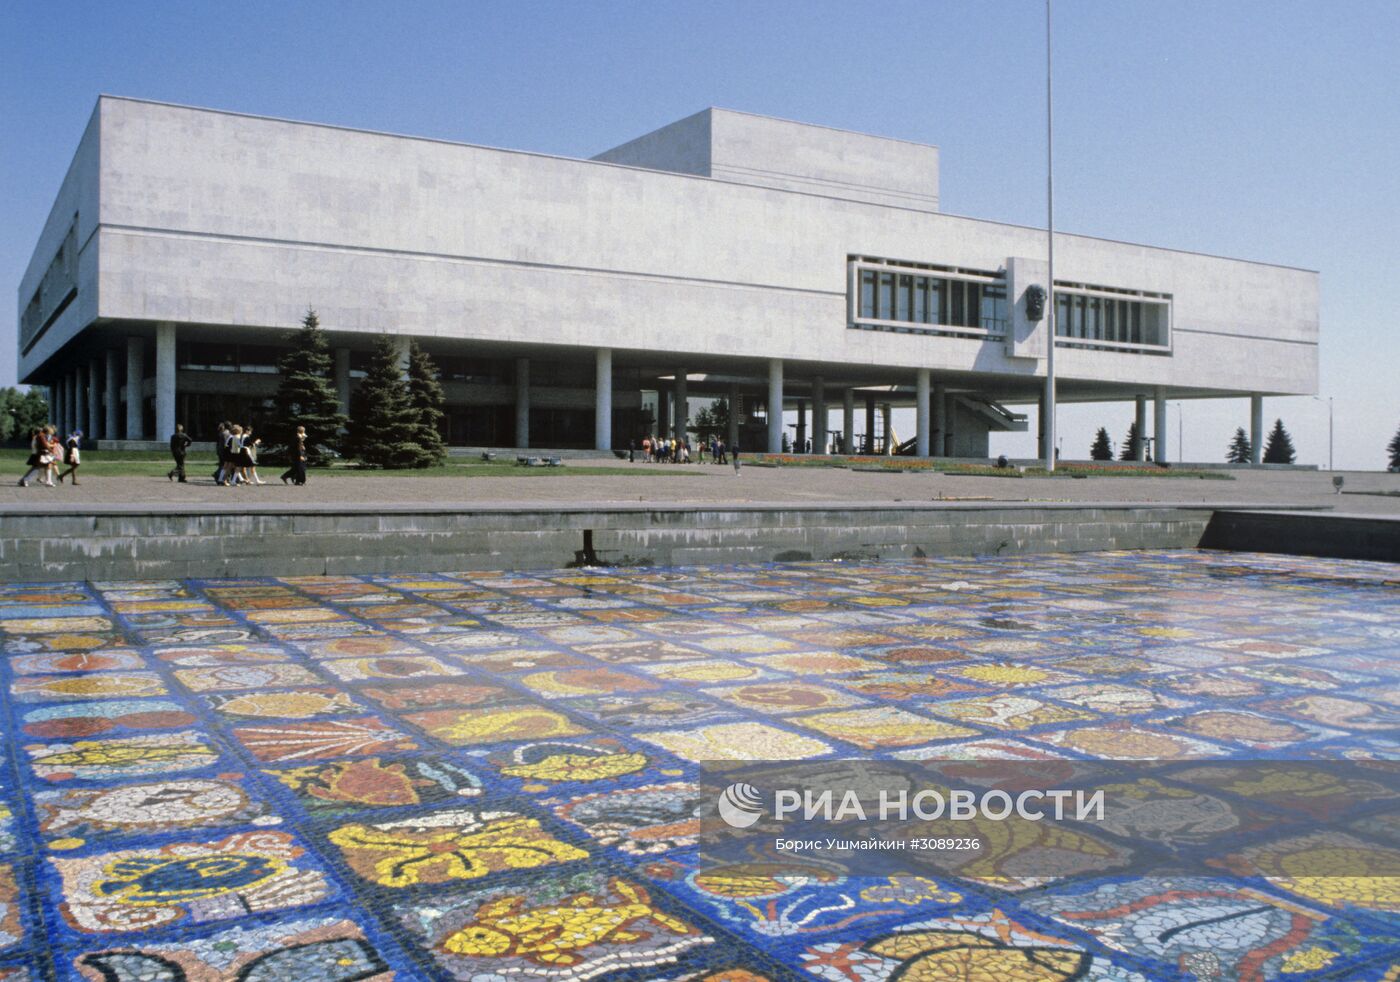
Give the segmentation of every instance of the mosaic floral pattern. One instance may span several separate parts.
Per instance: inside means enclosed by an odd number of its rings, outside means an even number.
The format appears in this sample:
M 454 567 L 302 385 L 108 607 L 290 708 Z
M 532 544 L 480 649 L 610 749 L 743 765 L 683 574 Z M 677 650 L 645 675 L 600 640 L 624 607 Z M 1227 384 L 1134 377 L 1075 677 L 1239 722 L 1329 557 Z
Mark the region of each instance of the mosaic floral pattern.
M 359 925 L 348 919 L 319 918 L 294 920 L 255 927 L 237 927 L 202 938 L 87 951 L 72 961 L 81 978 L 98 982 L 133 982 L 211 979 L 313 980 L 320 982 L 389 982 L 396 974 Z
M 248 914 L 287 909 L 317 902 L 327 897 L 331 889 L 323 873 L 302 863 L 305 851 L 288 833 L 251 831 L 208 842 L 177 842 L 150 849 L 133 849 L 76 858 L 54 858 L 49 861 L 62 881 L 63 900 L 58 909 L 71 928 L 89 934 L 151 930 L 180 921 L 202 922 L 238 918 Z
M 563 572 L 311 577 L 0 586 L 0 982 L 144 982 L 620 979 L 729 982 L 916 980 L 1158 982 L 1315 979 L 1400 982 L 1400 851 L 1387 789 L 1367 776 L 1302 775 L 1285 760 L 1400 760 L 1400 574 L 1390 565 L 1180 552 Z M 1092 836 L 1044 826 L 1015 836 L 984 830 L 991 849 L 926 875 L 853 875 L 809 855 L 708 855 L 700 829 L 716 812 L 699 779 L 702 762 L 849 759 L 1015 761 L 1068 775 L 1088 759 L 1169 761 L 1161 779 L 1132 770 L 1106 787 L 1112 817 Z M 1229 836 L 1224 854 L 1187 874 L 1143 879 L 1124 874 L 1128 836 L 1189 858 L 1206 835 Z M 1056 877 L 1025 877 L 1048 856 Z

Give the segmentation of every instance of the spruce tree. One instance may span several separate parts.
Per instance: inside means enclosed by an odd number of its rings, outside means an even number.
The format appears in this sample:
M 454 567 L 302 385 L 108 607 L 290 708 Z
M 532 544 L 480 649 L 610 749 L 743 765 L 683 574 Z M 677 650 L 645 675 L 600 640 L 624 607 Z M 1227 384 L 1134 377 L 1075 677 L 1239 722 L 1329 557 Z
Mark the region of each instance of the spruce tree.
M 1099 461 L 1113 461 L 1113 452 L 1111 442 L 1106 428 L 1100 427 L 1092 444 L 1090 454 L 1092 460 Z
M 290 349 L 279 360 L 279 384 L 274 399 L 275 410 L 269 430 L 268 446 L 277 454 L 285 456 L 294 443 L 296 428 L 303 425 L 306 429 L 308 464 L 323 464 L 327 457 L 322 448 L 336 450 L 342 443 L 341 432 L 346 424 L 346 416 L 341 413 L 332 380 L 332 361 L 328 339 L 314 310 L 309 307 L 300 328 L 289 334 Z
M 445 415 L 445 396 L 439 380 L 439 370 L 430 355 L 414 340 L 410 342 L 407 387 L 408 401 L 415 418 L 409 433 L 418 451 L 412 467 L 429 467 L 442 465 L 446 457 L 446 447 L 440 428 Z
M 376 341 L 366 373 L 352 399 L 350 427 L 351 451 L 364 465 L 385 468 L 403 468 L 413 466 L 418 456 L 413 433 L 416 420 L 401 367 L 399 346 L 390 335 L 380 335 Z
M 1291 438 L 1285 429 L 1280 418 L 1276 420 L 1275 425 L 1267 440 L 1262 459 L 1264 463 L 1279 464 L 1291 464 L 1296 460 L 1296 455 Z
M 1136 419 L 1131 424 L 1122 444 L 1119 459 L 1124 461 L 1137 460 L 1137 447 L 1140 437 L 1138 431 Z
M 1393 471 L 1400 470 L 1400 429 L 1397 429 L 1396 433 L 1386 448 L 1389 455 L 1389 469 Z
M 1252 448 L 1251 443 L 1243 428 L 1241 427 L 1236 430 L 1233 438 L 1227 450 L 1227 462 L 1235 464 L 1247 464 L 1252 462 Z

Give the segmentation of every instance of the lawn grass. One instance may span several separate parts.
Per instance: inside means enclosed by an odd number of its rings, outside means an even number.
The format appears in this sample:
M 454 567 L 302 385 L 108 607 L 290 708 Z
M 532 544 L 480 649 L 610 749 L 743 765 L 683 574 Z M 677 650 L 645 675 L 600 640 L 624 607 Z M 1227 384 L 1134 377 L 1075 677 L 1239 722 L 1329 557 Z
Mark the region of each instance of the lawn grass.
M 423 469 L 389 469 L 361 468 L 349 463 L 337 463 L 328 467 L 312 468 L 311 475 L 316 478 L 352 475 L 366 477 L 542 477 L 647 475 L 676 476 L 696 473 L 696 468 L 676 467 L 674 471 L 649 468 L 644 471 L 628 466 L 589 465 L 550 467 L 522 467 L 512 460 L 484 461 L 468 458 L 450 458 L 443 466 Z M 106 477 L 165 477 L 172 467 L 170 455 L 156 451 L 113 451 L 83 450 L 80 477 L 95 479 Z M 214 469 L 217 457 L 211 451 L 187 455 L 186 470 L 192 479 L 206 478 Z M 16 480 L 24 472 L 28 450 L 0 448 L 0 471 L 14 474 Z M 286 466 L 283 462 L 269 462 L 259 466 L 264 481 L 275 482 Z

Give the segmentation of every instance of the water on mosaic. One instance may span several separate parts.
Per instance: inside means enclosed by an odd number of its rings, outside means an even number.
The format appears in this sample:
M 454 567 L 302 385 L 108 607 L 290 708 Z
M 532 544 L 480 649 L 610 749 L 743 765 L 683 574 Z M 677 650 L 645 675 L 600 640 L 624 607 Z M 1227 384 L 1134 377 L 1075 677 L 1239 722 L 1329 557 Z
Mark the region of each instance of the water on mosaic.
M 1301 779 L 1273 761 L 1400 759 L 1400 571 L 1389 565 L 1202 553 L 1102 553 L 1052 557 L 503 573 L 34 585 L 0 587 L 0 982 L 47 979 L 131 982 L 624 979 L 1038 982 L 1042 980 L 1400 980 L 1400 877 L 1328 875 L 1376 856 L 1400 825 L 1396 813 L 1352 808 L 1370 793 L 1366 780 Z M 1099 839 L 1050 832 L 998 843 L 1000 853 L 936 875 L 853 875 L 816 855 L 707 852 L 700 822 L 716 805 L 699 787 L 699 761 L 1018 761 L 1053 770 L 1087 760 L 1182 762 L 1174 778 L 1126 779 L 1104 789 L 1114 807 Z M 1115 835 L 1191 843 L 1217 833 L 1240 839 L 1219 870 L 1146 878 L 1116 873 Z M 1062 853 L 1063 875 L 1016 876 L 1013 861 L 1040 849 Z M 1292 809 L 1291 825 L 1259 818 Z

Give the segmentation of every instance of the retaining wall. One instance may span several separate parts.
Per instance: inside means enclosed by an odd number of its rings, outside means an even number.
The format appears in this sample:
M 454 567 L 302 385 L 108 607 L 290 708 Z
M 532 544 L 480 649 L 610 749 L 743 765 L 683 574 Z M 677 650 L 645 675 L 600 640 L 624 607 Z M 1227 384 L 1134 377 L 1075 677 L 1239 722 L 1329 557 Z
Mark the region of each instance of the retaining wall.
M 850 506 L 846 505 L 578 506 L 555 510 L 532 508 L 345 508 L 228 512 L 222 509 L 144 510 L 137 506 L 70 511 L 0 513 L 0 578 L 11 582 L 561 568 L 572 564 L 667 565 L 1136 549 L 1193 548 L 1200 542 L 1215 506 L 914 504 Z

